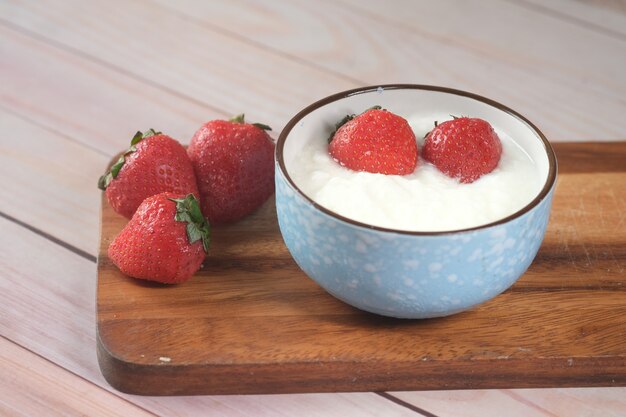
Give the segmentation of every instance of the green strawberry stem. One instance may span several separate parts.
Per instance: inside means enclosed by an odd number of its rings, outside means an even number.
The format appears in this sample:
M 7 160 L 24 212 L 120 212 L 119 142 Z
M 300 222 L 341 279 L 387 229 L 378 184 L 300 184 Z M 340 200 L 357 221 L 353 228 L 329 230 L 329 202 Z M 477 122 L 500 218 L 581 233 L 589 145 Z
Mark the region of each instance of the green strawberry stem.
M 139 131 L 137 131 L 131 140 L 131 146 L 133 146 L 140 142 L 141 140 L 151 136 L 153 136 L 161 134 L 162 133 L 151 128 L 149 129 L 143 133 Z
M 252 125 L 263 130 L 270 131 L 273 129 L 269 126 L 261 123 L 253 123 Z
M 333 139 L 335 134 L 343 125 L 347 123 L 353 119 L 358 116 L 355 114 L 348 114 L 335 124 L 335 129 L 333 130 L 328 138 L 328 143 L 332 142 Z M 379 105 L 375 105 L 367 109 L 361 113 L 359 115 L 371 110 L 380 110 L 383 108 Z
M 245 114 L 241 114 L 234 116 L 229 119 L 230 122 L 240 124 L 244 124 L 245 122 Z M 252 123 L 252 125 L 263 130 L 270 131 L 272 130 L 271 127 L 265 124 L 259 123 Z
M 229 121 L 233 123 L 244 124 L 245 122 L 245 114 L 242 113 L 242 114 L 237 115 L 230 118 Z
M 142 140 L 149 137 L 161 134 L 162 133 L 151 128 L 145 132 L 137 131 L 131 140 L 131 145 L 110 168 L 106 173 L 99 178 L 98 183 L 98 189 L 104 190 L 108 187 L 112 180 L 116 178 L 125 162 L 125 157 L 136 151 L 136 145 Z
M 176 203 L 176 211 L 175 220 L 178 221 L 187 223 L 186 227 L 187 237 L 190 244 L 192 244 L 199 240 L 202 240 L 203 249 L 207 254 L 209 249 L 211 230 L 210 226 L 200 209 L 198 201 L 193 194 L 189 194 L 184 198 L 176 199 L 170 198 L 170 200 Z

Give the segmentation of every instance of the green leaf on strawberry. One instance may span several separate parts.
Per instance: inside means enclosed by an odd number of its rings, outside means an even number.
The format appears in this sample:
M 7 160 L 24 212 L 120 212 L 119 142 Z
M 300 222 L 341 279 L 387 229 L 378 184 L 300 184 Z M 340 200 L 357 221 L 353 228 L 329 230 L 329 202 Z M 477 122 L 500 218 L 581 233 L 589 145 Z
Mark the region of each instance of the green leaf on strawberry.
M 245 114 L 241 113 L 243 114 L 236 115 L 230 118 L 228 121 L 233 123 L 244 124 L 245 122 Z
M 270 126 L 260 123 L 253 123 L 252 125 L 263 130 L 270 131 L 272 130 Z
M 348 114 L 335 124 L 335 129 L 333 130 L 328 138 L 328 144 L 332 141 L 334 137 L 336 132 L 344 125 L 353 119 L 358 116 L 355 114 Z M 365 110 L 362 114 L 370 110 L 381 110 L 382 106 L 376 105 Z
M 151 128 L 145 132 L 137 131 L 130 142 L 131 146 L 125 151 L 111 168 L 111 169 L 99 178 L 98 183 L 98 188 L 102 190 L 106 189 L 114 178 L 116 178 L 125 162 L 125 157 L 129 155 L 137 150 L 136 145 L 142 140 L 151 136 L 155 136 L 162 133 Z
M 137 131 L 131 140 L 131 148 L 142 140 L 151 136 L 155 136 L 163 133 L 161 132 L 153 130 L 155 129 L 150 128 L 145 132 Z
M 199 203 L 193 194 L 189 194 L 184 198 L 175 199 L 173 198 L 168 199 L 176 203 L 176 211 L 175 220 L 178 221 L 187 223 L 186 227 L 187 235 L 190 245 L 201 239 L 205 253 L 208 253 L 211 231 L 210 226 L 200 209 Z
M 245 124 L 245 114 L 241 114 L 237 115 L 230 118 L 229 121 L 233 123 L 241 124 Z M 251 125 L 266 131 L 271 131 L 272 129 L 271 127 L 265 124 L 259 123 L 252 123 Z

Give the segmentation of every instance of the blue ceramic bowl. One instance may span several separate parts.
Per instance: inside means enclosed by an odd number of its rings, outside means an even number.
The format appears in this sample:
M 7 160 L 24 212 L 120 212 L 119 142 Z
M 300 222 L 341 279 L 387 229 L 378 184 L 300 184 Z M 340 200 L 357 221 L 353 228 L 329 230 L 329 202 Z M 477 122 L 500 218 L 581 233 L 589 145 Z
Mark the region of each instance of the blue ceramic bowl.
M 279 225 L 285 243 L 296 262 L 307 275 L 335 297 L 357 308 L 382 315 L 403 318 L 427 318 L 450 315 L 469 309 L 494 297 L 512 285 L 528 268 L 540 247 L 547 226 L 556 179 L 557 166 L 554 152 L 543 134 L 523 116 L 496 102 L 473 94 L 446 88 L 416 85 L 387 85 L 361 88 L 333 95 L 314 103 L 297 114 L 287 125 L 278 139 L 276 150 L 276 202 Z M 536 196 L 518 212 L 492 223 L 468 229 L 442 232 L 417 232 L 389 229 L 357 222 L 322 207 L 302 192 L 290 176 L 290 171 L 298 162 L 299 153 L 309 141 L 327 138 L 335 121 L 350 113 L 358 113 L 374 105 L 380 105 L 408 118 L 419 114 L 437 121 L 450 114 L 470 115 L 488 120 L 495 128 L 508 133 L 532 158 L 544 184 Z

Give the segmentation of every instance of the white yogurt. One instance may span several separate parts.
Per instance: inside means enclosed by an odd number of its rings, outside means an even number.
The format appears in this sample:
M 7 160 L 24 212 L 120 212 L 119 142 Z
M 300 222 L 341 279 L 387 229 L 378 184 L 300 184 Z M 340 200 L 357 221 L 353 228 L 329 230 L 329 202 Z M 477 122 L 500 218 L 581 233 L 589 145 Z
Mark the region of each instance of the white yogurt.
M 499 165 L 494 171 L 469 184 L 463 184 L 445 175 L 432 165 L 421 158 L 414 173 L 404 176 L 377 174 L 353 171 L 342 166 L 329 155 L 327 141 L 323 138 L 308 145 L 300 155 L 299 161 L 290 172 L 293 180 L 305 194 L 322 206 L 345 217 L 368 224 L 387 228 L 410 231 L 449 231 L 474 227 L 493 222 L 514 213 L 525 206 L 539 193 L 542 186 L 540 175 L 531 158 L 505 132 L 497 131 L 502 143 L 503 151 Z M 411 123 L 416 133 L 424 129 L 421 123 Z M 418 139 L 420 154 L 423 140 Z

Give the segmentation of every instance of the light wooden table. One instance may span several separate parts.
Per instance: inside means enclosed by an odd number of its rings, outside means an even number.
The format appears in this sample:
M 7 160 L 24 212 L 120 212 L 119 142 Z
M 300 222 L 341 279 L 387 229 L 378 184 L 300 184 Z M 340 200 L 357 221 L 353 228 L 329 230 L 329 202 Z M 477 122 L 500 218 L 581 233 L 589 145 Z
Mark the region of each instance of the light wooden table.
M 112 156 L 125 147 L 135 130 L 156 127 L 186 143 L 202 122 L 245 111 L 249 119 L 271 124 L 276 135 L 291 117 L 306 105 L 333 92 L 364 85 L 401 82 L 449 86 L 475 92 L 507 104 L 533 120 L 552 141 L 625 140 L 626 129 L 626 4 L 617 0 L 600 0 L 588 3 L 571 0 L 451 1 L 253 1 L 148 0 L 116 1 L 28 1 L 0 0 L 0 397 L 0 416 L 88 415 L 93 416 L 268 416 L 378 416 L 626 416 L 626 388 L 511 390 L 280 395 L 258 396 L 140 397 L 121 394 L 109 387 L 100 374 L 95 355 L 95 256 L 98 238 L 99 193 L 95 182 Z

